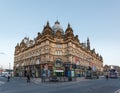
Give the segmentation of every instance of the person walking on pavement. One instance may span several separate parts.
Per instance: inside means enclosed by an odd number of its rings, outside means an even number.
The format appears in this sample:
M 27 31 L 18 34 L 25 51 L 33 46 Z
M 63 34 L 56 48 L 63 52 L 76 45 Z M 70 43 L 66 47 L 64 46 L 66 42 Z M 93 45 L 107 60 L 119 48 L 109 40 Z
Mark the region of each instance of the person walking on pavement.
M 46 76 L 46 72 L 45 69 L 42 69 L 42 83 L 46 82 L 45 81 Z
M 49 70 L 48 69 L 47 74 L 49 80 L 50 82 L 51 71 Z
M 108 80 L 108 75 L 106 75 L 106 80 Z
M 28 72 L 27 75 L 27 83 L 30 83 L 30 76 Z

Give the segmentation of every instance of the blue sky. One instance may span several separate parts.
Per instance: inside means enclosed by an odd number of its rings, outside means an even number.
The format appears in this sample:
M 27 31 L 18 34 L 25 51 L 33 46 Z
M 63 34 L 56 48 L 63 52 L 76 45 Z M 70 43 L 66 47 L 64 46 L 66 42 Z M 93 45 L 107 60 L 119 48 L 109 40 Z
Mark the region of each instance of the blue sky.
M 94 48 L 96 49 L 96 52 L 102 55 L 104 60 L 104 64 L 113 65 L 119 65 L 120 67 L 120 56 L 119 58 L 120 52 L 120 42 L 119 44 L 120 38 L 120 0 L 0 0 L 0 51 L 0 65 L 4 68 L 9 68 L 9 63 L 11 64 L 11 68 L 13 67 L 14 59 L 14 49 L 17 43 L 20 43 L 22 39 L 26 36 L 30 37 L 32 39 L 36 37 L 38 32 L 42 32 L 43 28 L 47 21 L 49 21 L 50 25 L 53 26 L 55 21 L 58 20 L 63 28 L 65 30 L 69 22 L 74 31 L 74 34 L 79 36 L 80 42 L 85 42 L 88 36 L 90 39 L 91 45 L 91 49 Z

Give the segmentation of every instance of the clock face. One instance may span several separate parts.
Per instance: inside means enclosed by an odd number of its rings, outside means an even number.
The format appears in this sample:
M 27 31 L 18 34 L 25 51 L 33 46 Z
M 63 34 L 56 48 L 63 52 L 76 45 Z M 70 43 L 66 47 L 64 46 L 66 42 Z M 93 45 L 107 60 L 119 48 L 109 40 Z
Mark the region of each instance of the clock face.
M 57 59 L 55 63 L 56 68 L 57 67 L 61 67 L 63 65 L 63 61 L 62 63 L 61 59 Z

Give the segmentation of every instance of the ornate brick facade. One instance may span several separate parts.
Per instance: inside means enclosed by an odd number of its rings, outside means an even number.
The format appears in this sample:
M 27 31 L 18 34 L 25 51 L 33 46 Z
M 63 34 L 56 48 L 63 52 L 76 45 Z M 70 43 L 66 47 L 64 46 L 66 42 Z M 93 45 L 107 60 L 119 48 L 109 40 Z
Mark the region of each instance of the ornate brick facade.
M 103 65 L 103 61 L 102 56 L 95 52 L 95 49 L 91 50 L 90 47 L 90 42 L 88 37 L 87 42 L 88 43 L 80 43 L 80 40 L 78 39 L 78 35 L 75 36 L 73 32 L 73 30 L 70 26 L 70 24 L 68 24 L 68 26 L 64 33 L 64 31 L 58 21 L 56 21 L 54 26 L 52 27 L 51 28 L 48 21 L 46 25 L 43 29 L 42 33 L 38 32 L 38 33 L 37 37 L 33 40 L 29 40 L 28 36 L 24 38 L 20 43 L 21 44 L 17 44 L 15 48 L 14 59 L 14 72 L 16 76 L 20 75 L 25 76 L 27 72 L 31 73 L 31 75 L 33 75 L 36 77 L 40 77 L 42 68 L 48 69 L 54 72 L 54 70 L 64 70 L 62 71 L 68 70 L 68 67 L 71 71 L 73 69 L 73 65 L 77 66 L 74 69 L 76 73 L 84 74 L 85 70 L 85 68 L 89 67 L 89 66 L 93 68 L 93 70 L 102 71 Z M 56 62 L 58 62 L 57 64 L 56 66 Z M 59 66 L 60 65 L 62 66 Z M 70 66 L 67 66 L 68 65 Z

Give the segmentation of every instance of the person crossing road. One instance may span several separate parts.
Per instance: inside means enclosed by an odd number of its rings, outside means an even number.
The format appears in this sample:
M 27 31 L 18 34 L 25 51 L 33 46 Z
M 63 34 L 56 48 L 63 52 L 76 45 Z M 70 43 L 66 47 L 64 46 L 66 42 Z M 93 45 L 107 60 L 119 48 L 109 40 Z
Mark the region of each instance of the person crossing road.
M 30 76 L 28 72 L 27 75 L 27 83 L 30 83 Z
M 11 81 L 10 80 L 10 74 L 8 74 L 7 77 L 7 82 Z

